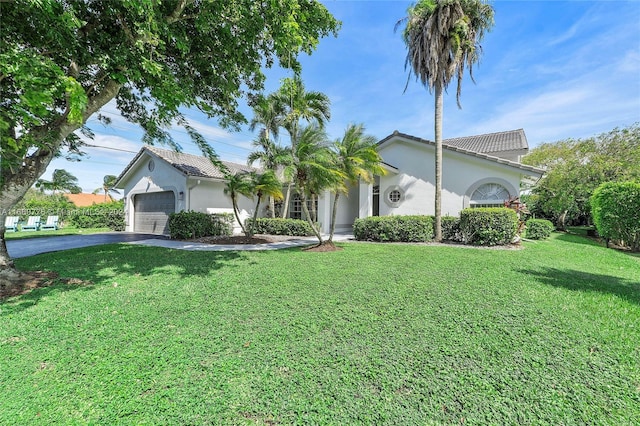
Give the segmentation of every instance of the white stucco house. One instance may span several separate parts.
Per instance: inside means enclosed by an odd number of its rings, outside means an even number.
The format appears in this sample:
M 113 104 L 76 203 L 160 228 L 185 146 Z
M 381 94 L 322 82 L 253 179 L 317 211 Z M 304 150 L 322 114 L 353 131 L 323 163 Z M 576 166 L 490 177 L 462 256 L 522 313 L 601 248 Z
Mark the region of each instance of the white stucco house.
M 187 210 L 206 212 L 231 211 L 232 206 L 229 197 L 223 194 L 224 179 L 222 174 L 207 158 L 144 146 L 118 178 L 118 187 L 125 189 L 126 231 L 161 233 L 167 233 L 166 223 L 169 213 Z M 542 176 L 544 170 L 519 163 L 521 158 L 528 152 L 528 145 L 524 131 L 520 129 L 510 131 L 443 140 L 443 175 L 442 214 L 456 216 L 466 207 L 500 205 L 510 197 L 520 195 L 521 184 L 526 181 L 535 181 Z M 427 140 L 395 131 L 377 144 L 387 173 L 383 176 L 377 176 L 373 184 L 361 183 L 349 189 L 348 195 L 340 198 L 336 222 L 336 231 L 349 231 L 357 218 L 379 215 L 434 215 L 435 173 L 435 143 Z M 318 197 L 317 218 L 324 232 L 328 232 L 331 216 L 333 195 L 327 192 Z M 298 197 L 292 197 L 289 208 L 289 217 L 302 218 L 302 210 Z M 254 204 L 251 200 L 242 198 L 240 204 L 245 216 L 253 213 Z M 251 169 L 246 166 L 232 163 L 225 163 L 232 172 Z

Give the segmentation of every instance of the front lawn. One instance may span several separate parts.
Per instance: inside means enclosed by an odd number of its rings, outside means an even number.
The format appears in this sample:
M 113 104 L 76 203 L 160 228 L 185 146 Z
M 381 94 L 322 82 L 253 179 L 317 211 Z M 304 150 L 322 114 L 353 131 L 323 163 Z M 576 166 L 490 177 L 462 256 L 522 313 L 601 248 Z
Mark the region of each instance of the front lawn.
M 47 269 L 93 282 L 89 285 L 57 285 L 0 303 L 0 424 L 227 424 L 231 425 L 348 424 L 403 425 L 484 424 L 589 424 L 632 425 L 640 419 L 640 258 L 601 247 L 579 236 L 555 234 L 550 241 L 526 242 L 523 251 L 416 245 L 347 243 L 341 252 L 311 253 L 295 249 L 273 252 L 189 252 L 122 244 L 40 255 L 15 261 L 22 270 Z

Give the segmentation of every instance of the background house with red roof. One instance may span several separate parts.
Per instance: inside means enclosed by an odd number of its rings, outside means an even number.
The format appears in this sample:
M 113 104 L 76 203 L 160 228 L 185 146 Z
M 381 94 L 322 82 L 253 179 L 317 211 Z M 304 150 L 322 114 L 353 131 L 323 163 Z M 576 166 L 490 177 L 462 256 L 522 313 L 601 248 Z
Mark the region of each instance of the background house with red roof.
M 64 196 L 77 207 L 89 207 L 95 204 L 99 204 L 112 202 L 115 200 L 109 195 L 105 196 L 104 194 L 78 193 L 78 194 L 65 193 Z

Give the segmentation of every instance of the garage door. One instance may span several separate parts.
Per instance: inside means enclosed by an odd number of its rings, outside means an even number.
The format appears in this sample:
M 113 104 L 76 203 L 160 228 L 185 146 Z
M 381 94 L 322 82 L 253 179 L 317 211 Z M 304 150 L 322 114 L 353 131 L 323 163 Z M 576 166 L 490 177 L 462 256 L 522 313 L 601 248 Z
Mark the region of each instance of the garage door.
M 134 200 L 134 231 L 137 232 L 157 234 L 169 234 L 168 225 L 169 214 L 175 212 L 175 196 L 172 191 L 140 194 L 135 195 Z

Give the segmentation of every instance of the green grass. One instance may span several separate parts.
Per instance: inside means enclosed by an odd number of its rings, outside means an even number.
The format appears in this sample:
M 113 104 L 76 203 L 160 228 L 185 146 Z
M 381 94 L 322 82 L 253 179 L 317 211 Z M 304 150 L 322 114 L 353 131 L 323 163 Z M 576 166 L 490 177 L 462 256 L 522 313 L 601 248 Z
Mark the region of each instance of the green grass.
M 492 250 L 458 247 L 348 243 L 337 253 L 308 253 L 297 249 L 275 252 L 188 252 L 121 244 L 46 254 L 15 261 L 21 269 L 48 269 L 94 282 L 88 286 L 61 285 L 40 289 L 0 304 L 0 424 L 247 424 L 368 424 L 427 425 L 470 424 L 557 425 L 588 424 L 633 425 L 640 419 L 640 259 L 595 245 L 579 236 L 554 234 L 552 240 L 526 243 L 524 250 Z
M 83 235 L 104 232 L 110 232 L 110 228 L 78 228 L 71 226 L 66 226 L 57 230 L 31 231 L 5 232 L 5 240 L 20 239 L 67 235 Z

